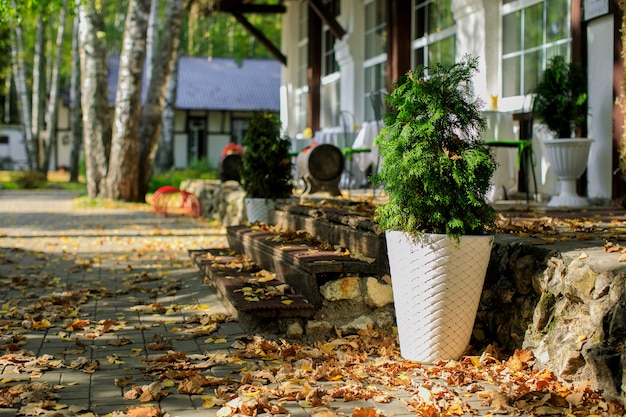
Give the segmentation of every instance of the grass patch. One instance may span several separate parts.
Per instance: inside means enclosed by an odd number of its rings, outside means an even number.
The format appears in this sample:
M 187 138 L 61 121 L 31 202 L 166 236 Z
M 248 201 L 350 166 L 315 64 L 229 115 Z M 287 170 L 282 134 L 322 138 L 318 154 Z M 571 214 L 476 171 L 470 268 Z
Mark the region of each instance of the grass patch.
M 41 173 L 33 171 L 0 171 L 0 184 L 3 189 L 17 190 L 22 189 L 58 189 L 83 192 L 86 192 L 86 187 L 84 179 L 80 179 L 79 183 L 69 183 L 70 174 L 68 172 L 52 171 L 48 172 L 47 178 Z
M 103 198 L 91 198 L 85 195 L 75 198 L 73 201 L 74 206 L 78 208 L 93 208 L 116 209 L 122 209 L 144 211 L 149 210 L 150 206 L 146 203 L 134 202 L 127 202 Z

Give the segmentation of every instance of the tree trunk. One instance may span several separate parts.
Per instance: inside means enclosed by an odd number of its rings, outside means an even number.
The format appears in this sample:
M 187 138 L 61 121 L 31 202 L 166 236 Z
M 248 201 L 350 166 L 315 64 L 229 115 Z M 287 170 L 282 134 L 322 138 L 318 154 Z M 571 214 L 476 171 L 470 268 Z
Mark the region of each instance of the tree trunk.
M 31 123 L 34 151 L 36 155 L 36 164 L 34 168 L 38 171 L 44 172 L 43 163 L 43 155 L 44 147 L 42 146 L 41 131 L 43 120 L 43 116 L 45 84 L 45 44 L 46 40 L 43 16 L 39 14 L 36 27 L 35 36 L 33 64 L 32 85 L 32 119 Z
M 20 104 L 19 108 L 21 121 L 24 135 L 24 141 L 27 159 L 28 169 L 32 170 L 36 168 L 37 158 L 37 150 L 34 145 L 31 121 L 31 105 L 28 92 L 26 67 L 24 60 L 24 45 L 23 32 L 21 26 L 15 21 L 12 33 L 14 39 L 11 43 L 11 51 L 13 74 L 16 90 Z M 10 3 L 13 9 L 17 8 L 14 0 Z
M 79 45 L 78 35 L 79 27 L 79 21 L 78 16 L 75 16 L 73 25 L 72 46 L 72 56 L 70 86 L 70 122 L 72 134 L 72 142 L 70 158 L 70 182 L 76 183 L 79 182 L 79 176 L 80 154 L 82 147 L 82 116 L 80 86 L 80 68 Z
M 146 32 L 151 0 L 131 0 L 127 17 L 120 63 L 115 109 L 115 113 L 108 178 L 108 197 L 118 200 L 131 201 L 140 201 L 138 190 L 139 182 L 139 122 L 141 111 L 141 92 L 143 72 L 146 53 Z
M 146 38 L 146 70 L 144 76 L 144 78 L 146 85 L 150 85 L 151 73 L 154 64 L 154 55 L 156 51 L 157 43 L 159 35 L 159 21 L 158 17 L 160 0 L 153 0 L 151 5 Z
M 105 30 L 104 20 L 101 14 L 101 2 L 97 0 L 76 0 L 79 19 L 79 44 L 81 68 L 81 94 L 83 114 L 83 127 L 86 162 L 87 189 L 89 197 L 103 197 L 106 192 L 106 180 L 111 137 L 110 109 L 108 103 L 106 44 L 104 36 Z
M 163 33 L 158 50 L 158 55 L 155 59 L 155 65 L 152 71 L 151 81 L 148 87 L 147 98 L 141 114 L 140 137 L 140 156 L 139 163 L 140 175 L 139 179 L 140 195 L 145 196 L 148 190 L 155 155 L 162 126 L 162 116 L 166 91 L 172 65 L 180 41 L 181 21 L 183 10 L 183 0 L 167 0 L 163 25 L 168 30 Z
M 178 57 L 178 51 L 176 51 L 175 56 L 172 62 L 172 67 L 170 71 L 170 76 L 167 88 L 162 120 L 163 125 L 157 155 L 157 162 L 159 170 L 163 172 L 173 167 L 173 147 L 174 133 L 175 111 L 175 103 L 177 91 Z
M 47 146 L 44 146 L 44 157 L 42 169 L 46 173 L 49 169 L 52 150 L 55 148 L 57 139 L 57 115 L 59 92 L 59 76 L 62 59 L 63 47 L 63 39 L 64 35 L 67 0 L 63 0 L 59 14 L 57 34 L 55 45 L 55 54 L 54 61 L 51 73 L 49 99 L 48 105 L 45 117 L 47 124 L 48 137 Z

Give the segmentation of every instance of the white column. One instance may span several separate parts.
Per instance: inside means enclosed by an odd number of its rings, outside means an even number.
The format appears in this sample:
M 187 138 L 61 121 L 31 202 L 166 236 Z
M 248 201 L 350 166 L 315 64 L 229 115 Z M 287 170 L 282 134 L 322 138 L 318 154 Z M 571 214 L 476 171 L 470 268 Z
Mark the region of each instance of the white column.
M 592 145 L 588 162 L 587 176 L 588 184 L 588 197 L 598 203 L 609 203 L 612 192 L 612 125 L 613 91 L 612 87 L 613 71 L 613 48 L 607 46 L 613 44 L 614 16 L 608 15 L 589 22 L 587 27 L 588 71 L 588 107 L 589 112 L 588 125 L 588 136 L 594 140 Z
M 456 60 L 459 61 L 463 56 L 468 55 L 479 58 L 479 65 L 478 72 L 475 76 L 473 81 L 475 94 L 478 96 L 488 105 L 489 101 L 489 94 L 496 94 L 489 89 L 494 86 L 488 85 L 488 78 L 492 81 L 494 77 L 488 77 L 487 72 L 492 60 L 486 54 L 487 49 L 486 38 L 486 20 L 485 7 L 482 0 L 452 0 L 452 9 L 457 28 L 456 35 Z M 489 39 L 497 41 L 497 31 Z M 484 2 L 493 2 L 493 0 L 484 0 Z M 492 24 L 489 31 L 492 33 Z M 491 52 L 497 53 L 497 49 Z

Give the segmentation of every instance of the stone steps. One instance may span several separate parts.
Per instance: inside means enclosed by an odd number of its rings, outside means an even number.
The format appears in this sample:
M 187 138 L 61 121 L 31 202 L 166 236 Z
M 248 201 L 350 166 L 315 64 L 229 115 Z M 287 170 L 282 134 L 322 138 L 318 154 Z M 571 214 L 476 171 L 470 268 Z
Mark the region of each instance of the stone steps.
M 244 255 L 238 254 L 228 249 L 204 249 L 189 251 L 190 256 L 205 277 L 208 284 L 214 287 L 232 315 L 249 328 L 268 328 L 267 323 L 295 317 L 300 318 L 311 318 L 315 312 L 315 307 L 299 294 L 293 292 L 279 277 L 264 269 Z
M 353 255 L 374 260 L 371 264 L 370 273 L 389 274 L 385 236 L 379 225 L 372 220 L 371 207 L 357 202 L 344 202 L 343 207 L 320 204 L 313 201 L 308 204 L 298 204 L 291 202 L 278 203 L 274 211 L 270 213 L 270 221 L 278 228 L 284 230 L 302 230 L 327 242 L 349 249 Z
M 346 275 L 374 275 L 379 273 L 380 266 L 376 264 L 376 259 L 359 255 L 355 258 L 351 250 L 340 247 L 320 247 L 320 242 L 309 234 L 288 229 L 280 230 L 273 228 L 254 226 L 228 226 L 227 231 L 228 240 L 231 249 L 238 253 L 244 253 L 256 262 L 263 268 L 275 272 L 278 276 L 317 308 L 322 307 L 322 299 L 319 289 L 321 285 Z

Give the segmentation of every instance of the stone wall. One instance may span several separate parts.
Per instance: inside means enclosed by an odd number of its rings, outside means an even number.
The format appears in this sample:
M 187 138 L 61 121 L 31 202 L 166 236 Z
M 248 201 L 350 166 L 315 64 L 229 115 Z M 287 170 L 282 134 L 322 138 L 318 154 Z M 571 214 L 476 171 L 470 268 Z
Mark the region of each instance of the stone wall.
M 495 243 L 474 330 L 473 343 L 480 345 L 493 342 L 507 353 L 523 348 L 533 351 L 537 367 L 549 369 L 566 380 L 575 382 L 590 381 L 593 388 L 602 390 L 607 397 L 622 398 L 626 393 L 626 267 L 618 261 L 619 255 L 609 254 L 599 245 L 582 250 L 578 249 L 561 251 L 530 245 L 521 241 L 515 242 L 509 239 Z
M 180 189 L 191 193 L 195 195 L 200 199 L 202 206 L 203 216 L 212 221 L 216 222 L 224 226 L 236 225 L 244 223 L 247 221 L 243 200 L 245 194 L 238 183 L 234 181 L 230 181 L 222 182 L 218 180 L 187 180 L 181 183 Z

